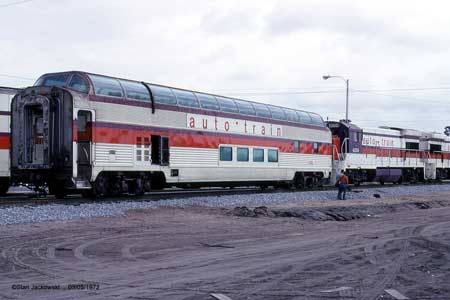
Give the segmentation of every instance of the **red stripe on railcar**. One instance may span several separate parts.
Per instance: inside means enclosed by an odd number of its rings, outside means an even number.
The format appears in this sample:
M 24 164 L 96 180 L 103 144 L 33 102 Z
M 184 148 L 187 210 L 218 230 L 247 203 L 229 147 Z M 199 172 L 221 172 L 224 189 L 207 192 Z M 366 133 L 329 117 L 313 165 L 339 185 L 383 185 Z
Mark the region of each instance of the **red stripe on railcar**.
M 186 130 L 167 130 L 156 128 L 149 130 L 145 129 L 127 128 L 114 128 L 95 125 L 93 128 L 93 143 L 100 143 L 127 144 L 135 144 L 138 137 L 149 137 L 153 135 L 168 136 L 171 147 L 180 147 L 203 148 L 217 149 L 222 144 L 249 145 L 263 147 L 276 147 L 282 152 L 294 153 L 294 141 L 288 140 L 266 139 L 258 137 L 231 135 L 208 133 L 200 131 L 196 131 L 190 132 Z M 301 142 L 300 152 L 306 154 L 314 154 L 314 142 Z M 331 155 L 331 145 L 326 143 L 316 143 L 319 145 L 318 150 L 318 154 L 327 155 Z
M 0 136 L 0 149 L 5 150 L 9 150 L 11 145 L 10 144 L 10 135 L 8 134 L 3 134 L 1 135 Z

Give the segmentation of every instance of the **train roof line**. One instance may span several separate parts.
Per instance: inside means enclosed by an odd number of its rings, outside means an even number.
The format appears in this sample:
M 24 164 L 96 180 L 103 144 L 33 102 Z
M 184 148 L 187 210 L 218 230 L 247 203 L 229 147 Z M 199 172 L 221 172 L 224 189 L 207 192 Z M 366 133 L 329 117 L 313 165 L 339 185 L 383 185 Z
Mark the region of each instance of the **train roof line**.
M 282 106 L 271 104 L 249 100 L 239 98 L 235 98 L 212 93 L 204 92 L 196 90 L 181 88 L 168 85 L 158 84 L 153 83 L 149 82 L 112 76 L 89 72 L 76 70 L 71 71 L 51 72 L 43 74 L 39 77 L 51 74 L 74 73 L 81 73 L 87 75 L 92 75 L 106 77 L 118 80 L 131 81 L 138 83 L 144 82 L 144 83 L 156 86 L 179 90 L 208 95 L 216 97 L 220 97 L 225 98 L 242 101 L 253 103 L 261 105 L 267 105 L 284 109 L 288 109 L 305 112 L 310 114 L 314 114 L 319 116 L 323 119 L 321 115 L 315 112 L 290 107 Z
M 24 88 L 9 87 L 4 86 L 0 86 L 0 89 L 3 90 L 19 91 L 23 89 Z

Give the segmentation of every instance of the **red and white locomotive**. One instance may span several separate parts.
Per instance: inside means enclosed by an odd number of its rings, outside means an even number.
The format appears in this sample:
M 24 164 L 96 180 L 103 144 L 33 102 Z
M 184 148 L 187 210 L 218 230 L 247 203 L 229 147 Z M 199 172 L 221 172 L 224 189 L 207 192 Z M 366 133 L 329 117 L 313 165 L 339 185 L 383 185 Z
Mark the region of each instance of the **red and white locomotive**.
M 389 127 L 371 128 L 361 128 L 351 123 L 343 121 L 339 122 L 326 122 L 332 132 L 335 155 L 334 156 L 334 170 L 346 169 L 351 182 L 356 183 L 377 181 L 381 183 L 388 182 L 398 183 L 450 178 L 450 140 L 445 134 L 431 133 L 415 130 Z
M 48 184 L 51 193 L 62 194 L 72 191 L 92 192 L 98 195 L 129 193 L 139 194 L 152 189 L 160 189 L 166 186 L 222 186 L 255 185 L 264 186 L 291 183 L 298 187 L 315 185 L 329 178 L 332 170 L 332 153 L 331 134 L 320 116 L 314 113 L 141 82 L 81 72 L 64 72 L 43 75 L 34 86 L 25 89 L 15 96 L 12 103 L 11 164 L 12 181 L 16 183 Z

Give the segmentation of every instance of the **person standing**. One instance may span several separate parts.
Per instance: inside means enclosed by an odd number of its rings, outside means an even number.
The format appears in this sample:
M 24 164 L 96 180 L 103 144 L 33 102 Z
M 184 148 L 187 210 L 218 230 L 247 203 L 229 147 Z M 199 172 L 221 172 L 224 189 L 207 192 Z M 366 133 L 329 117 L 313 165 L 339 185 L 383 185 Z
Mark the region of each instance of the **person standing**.
M 349 180 L 344 170 L 342 170 L 341 173 L 341 175 L 338 180 L 338 194 L 337 198 L 340 200 L 345 200 L 347 187 L 349 182 Z

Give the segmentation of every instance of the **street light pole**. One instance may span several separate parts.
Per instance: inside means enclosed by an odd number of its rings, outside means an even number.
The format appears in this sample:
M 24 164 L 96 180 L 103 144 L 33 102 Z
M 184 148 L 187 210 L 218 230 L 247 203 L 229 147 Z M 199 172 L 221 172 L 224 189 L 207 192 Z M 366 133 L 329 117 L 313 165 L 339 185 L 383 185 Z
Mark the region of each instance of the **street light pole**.
M 349 79 L 347 79 L 346 81 L 345 79 L 346 85 L 346 113 L 345 118 L 347 123 L 349 123 L 348 109 L 349 103 Z
M 321 77 L 325 80 L 326 80 L 330 78 L 338 78 L 342 80 L 346 83 L 346 105 L 345 122 L 348 123 L 349 123 L 348 111 L 349 101 L 349 79 L 347 79 L 341 76 L 337 76 L 325 75 Z

